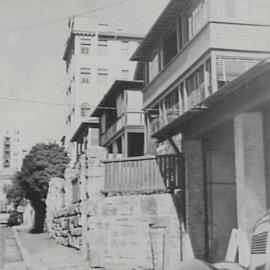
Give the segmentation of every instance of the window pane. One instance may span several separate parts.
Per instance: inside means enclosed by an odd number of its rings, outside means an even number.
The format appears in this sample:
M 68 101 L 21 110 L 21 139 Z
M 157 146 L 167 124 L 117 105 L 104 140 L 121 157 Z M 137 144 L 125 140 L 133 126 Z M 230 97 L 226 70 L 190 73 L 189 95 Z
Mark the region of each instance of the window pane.
M 207 20 L 208 16 L 208 12 L 206 2 L 205 0 L 202 0 L 198 2 L 197 5 L 188 10 L 188 12 L 186 14 L 186 19 L 185 17 L 186 23 L 185 21 L 186 26 L 184 24 L 183 27 L 186 27 L 188 33 L 187 35 L 186 33 L 186 38 L 185 42 L 186 42 L 197 34 L 202 27 L 203 27 Z
M 191 76 L 186 79 L 187 91 L 187 96 L 188 106 L 189 108 L 194 106 L 200 102 L 204 99 L 204 72 L 203 65 L 197 69 Z
M 154 58 L 150 63 L 149 61 L 149 82 L 151 82 L 158 73 L 159 71 L 159 56 L 157 52 Z
M 230 57 L 221 56 L 216 59 L 217 72 L 217 76 L 218 88 L 219 88 L 230 82 L 235 79 L 242 74 L 255 65 L 261 60 L 259 59 L 244 58 L 236 57 Z
M 81 68 L 80 71 L 80 82 L 83 84 L 89 84 L 91 79 L 91 69 L 89 68 Z
M 89 38 L 81 38 L 81 54 L 88 54 L 90 53 L 91 39 Z

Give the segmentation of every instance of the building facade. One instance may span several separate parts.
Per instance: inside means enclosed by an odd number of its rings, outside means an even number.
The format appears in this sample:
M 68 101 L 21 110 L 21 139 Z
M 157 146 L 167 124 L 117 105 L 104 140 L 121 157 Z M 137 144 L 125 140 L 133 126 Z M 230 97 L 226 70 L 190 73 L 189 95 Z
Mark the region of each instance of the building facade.
M 144 156 L 144 115 L 142 111 L 142 93 L 143 81 L 132 81 L 116 80 L 112 86 L 96 108 L 92 115 L 94 117 L 98 117 L 100 124 L 100 145 L 107 149 L 108 157 L 121 158 L 140 156 Z
M 144 41 L 132 56 L 133 60 L 145 62 L 145 80 L 147 85 L 144 90 L 144 107 L 148 112 L 147 121 L 148 135 L 158 134 L 162 138 L 162 130 L 169 125 L 178 117 L 191 109 L 196 111 L 200 102 L 220 89 L 225 85 L 269 55 L 269 29 L 270 19 L 268 15 L 269 5 L 268 1 L 253 1 L 249 0 L 237 1 L 203 0 L 205 1 L 191 1 L 187 4 L 182 1 L 171 1 L 167 8 L 147 35 Z M 149 137 L 148 152 L 151 152 L 151 140 Z
M 262 60 L 270 56 L 270 1 L 242 0 L 210 0 L 190 1 L 172 0 L 153 26 L 143 42 L 133 54 L 132 59 L 144 63 L 146 85 L 143 91 L 143 104 L 146 115 L 146 137 L 147 153 L 155 153 L 155 142 L 169 141 L 175 151 L 183 150 L 185 162 L 185 225 L 189 234 L 196 257 L 206 259 L 212 262 L 224 260 L 232 228 L 241 228 L 249 235 L 256 220 L 269 206 L 270 197 L 268 180 L 269 176 L 269 109 L 270 94 L 267 88 L 269 77 L 269 61 Z M 181 136 L 181 145 L 172 138 L 177 135 Z
M 20 131 L 18 130 L 0 130 L 0 171 L 4 171 L 12 169 L 15 170 L 19 170 L 21 166 L 22 158 L 22 152 L 20 138 Z
M 70 31 L 63 58 L 66 63 L 66 76 L 67 80 L 66 93 L 66 105 L 67 103 L 65 141 L 72 158 L 75 158 L 76 148 L 75 143 L 70 141 L 83 120 L 89 118 L 91 112 L 97 105 L 115 79 L 132 79 L 135 71 L 136 63 L 129 61 L 129 58 L 137 47 L 139 42 L 142 40 L 142 36 L 136 34 L 124 33 L 121 29 L 113 30 L 106 24 L 100 24 L 95 20 L 88 17 L 77 17 L 69 20 L 69 29 Z
M 5 186 L 9 185 L 11 183 L 13 175 L 20 169 L 22 162 L 23 154 L 21 146 L 20 135 L 20 130 L 0 130 L 0 212 L 3 212 L 7 211 L 7 203 L 5 198 L 5 194 L 3 190 Z

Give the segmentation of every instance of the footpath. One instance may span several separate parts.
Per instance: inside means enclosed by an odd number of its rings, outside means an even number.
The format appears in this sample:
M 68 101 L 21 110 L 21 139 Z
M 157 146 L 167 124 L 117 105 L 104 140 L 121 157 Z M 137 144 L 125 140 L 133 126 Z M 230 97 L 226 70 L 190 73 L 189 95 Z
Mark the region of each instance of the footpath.
M 27 269 L 24 263 L 17 245 L 16 241 L 14 237 L 14 234 L 11 228 L 8 228 L 3 225 L 0 225 L 0 269 L 3 270 L 25 270 Z
M 57 244 L 54 240 L 49 237 L 47 233 L 37 234 L 33 234 L 29 233 L 29 228 L 21 227 L 15 227 L 13 228 L 16 240 L 25 264 L 28 270 L 60 270 L 64 269 L 69 270 L 86 270 L 90 268 L 86 260 L 84 260 L 80 252 L 72 248 L 65 247 Z

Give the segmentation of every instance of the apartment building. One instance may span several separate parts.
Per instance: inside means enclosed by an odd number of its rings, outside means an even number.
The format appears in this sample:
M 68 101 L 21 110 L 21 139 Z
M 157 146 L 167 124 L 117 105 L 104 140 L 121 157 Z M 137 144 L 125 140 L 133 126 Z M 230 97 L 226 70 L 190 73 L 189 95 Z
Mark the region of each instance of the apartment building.
M 132 60 L 144 62 L 144 74 L 146 85 L 143 90 L 143 105 L 146 116 L 146 150 L 148 154 L 155 153 L 156 142 L 168 141 L 175 151 L 183 151 L 185 163 L 185 221 L 196 257 L 206 259 L 212 262 L 224 260 L 232 228 L 241 228 L 249 235 L 255 221 L 269 206 L 270 195 L 268 186 L 269 174 L 269 115 L 270 93 L 268 88 L 269 82 L 269 61 L 262 60 L 270 56 L 270 2 L 266 0 L 199 0 L 193 1 L 171 0 L 133 55 Z M 175 136 L 181 136 L 181 144 L 174 140 Z
M 92 111 L 98 104 L 108 89 L 115 79 L 122 79 L 127 80 L 133 78 L 136 66 L 136 63 L 129 61 L 130 56 L 134 52 L 142 38 L 140 35 L 124 32 L 120 29 L 113 29 L 107 24 L 102 24 L 88 17 L 76 17 L 69 20 L 69 36 L 67 40 L 63 58 L 66 63 L 66 103 L 68 106 L 66 114 L 66 129 L 65 136 L 66 146 L 71 155 L 72 159 L 75 159 L 76 153 L 76 142 L 69 142 L 80 125 L 82 121 L 88 119 Z
M 23 153 L 21 148 L 20 135 L 20 130 L 0 130 L 0 212 L 7 211 L 7 203 L 5 199 L 5 195 L 3 191 L 4 186 L 9 185 L 15 172 L 19 170 L 21 166 L 22 162 L 22 155 Z
M 3 172 L 9 170 L 14 170 L 16 171 L 20 169 L 22 161 L 22 153 L 20 137 L 20 131 L 18 130 L 0 130 L 0 171 Z

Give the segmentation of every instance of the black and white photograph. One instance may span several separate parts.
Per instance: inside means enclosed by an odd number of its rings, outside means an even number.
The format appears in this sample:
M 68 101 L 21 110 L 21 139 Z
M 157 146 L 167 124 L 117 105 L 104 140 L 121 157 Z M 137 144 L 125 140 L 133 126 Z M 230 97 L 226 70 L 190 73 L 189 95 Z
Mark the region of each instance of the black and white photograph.
M 0 0 L 0 270 L 270 270 L 270 0 Z

